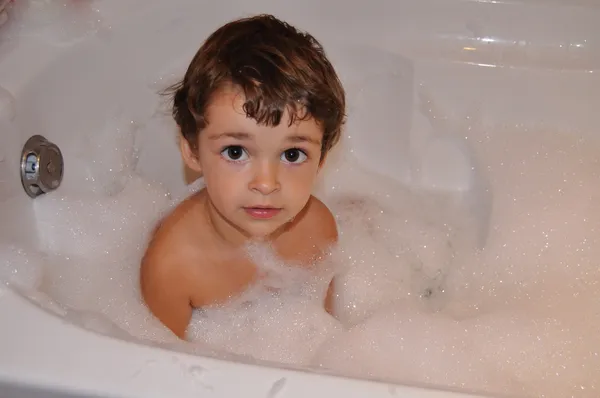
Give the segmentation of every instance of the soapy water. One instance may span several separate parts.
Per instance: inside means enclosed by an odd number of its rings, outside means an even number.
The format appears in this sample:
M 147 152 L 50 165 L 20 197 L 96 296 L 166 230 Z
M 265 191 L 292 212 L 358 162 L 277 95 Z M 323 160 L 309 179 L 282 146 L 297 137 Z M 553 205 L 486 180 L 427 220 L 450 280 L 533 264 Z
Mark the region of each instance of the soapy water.
M 200 180 L 182 192 L 171 192 L 136 172 L 138 136 L 152 130 L 160 115 L 140 125 L 117 113 L 103 129 L 79 140 L 61 189 L 35 199 L 34 204 L 40 247 L 22 247 L 6 242 L 0 248 L 0 279 L 54 313 L 90 330 L 126 339 L 134 339 L 198 354 L 280 363 L 355 376 L 509 394 L 539 396 L 597 396 L 599 375 L 600 271 L 596 263 L 600 211 L 595 190 L 598 173 L 597 146 L 589 139 L 562 134 L 505 131 L 479 138 L 474 149 L 486 167 L 493 192 L 492 216 L 486 244 L 482 249 L 477 243 L 477 222 L 456 196 L 416 191 L 362 168 L 348 152 L 328 170 L 330 183 L 318 193 L 338 219 L 339 244 L 317 269 L 300 269 L 281 263 L 267 246 L 248 245 L 248 253 L 268 277 L 228 303 L 195 311 L 188 332 L 189 342 L 181 342 L 148 312 L 139 295 L 139 262 L 154 224 L 183 198 L 203 187 Z M 327 285 L 333 275 L 336 281 L 335 319 L 326 313 L 322 305 Z

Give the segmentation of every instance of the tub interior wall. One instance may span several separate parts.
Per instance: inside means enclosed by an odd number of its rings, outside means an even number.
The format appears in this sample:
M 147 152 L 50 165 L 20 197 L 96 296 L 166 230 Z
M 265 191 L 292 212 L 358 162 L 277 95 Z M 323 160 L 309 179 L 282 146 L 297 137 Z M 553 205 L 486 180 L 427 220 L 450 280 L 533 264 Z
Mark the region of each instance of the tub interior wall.
M 186 16 L 204 14 L 194 5 L 187 2 L 153 13 L 160 5 L 149 6 L 148 15 L 161 14 L 162 18 L 132 29 L 128 26 L 114 27 L 66 55 L 67 59 L 46 71 L 26 86 L 16 107 L 21 144 L 33 133 L 42 133 L 62 147 L 68 161 L 86 133 L 98 134 L 120 115 L 118 122 L 147 120 L 157 109 L 157 92 L 182 73 L 204 37 L 224 21 L 252 12 L 272 12 L 314 33 L 331 55 L 349 92 L 349 125 L 359 157 L 376 169 L 403 179 L 407 178 L 406 152 L 412 129 L 418 124 L 420 96 L 427 93 L 443 114 L 456 120 L 467 117 L 476 118 L 487 134 L 500 125 L 594 132 L 597 93 L 588 88 L 598 83 L 597 66 L 598 42 L 592 42 L 593 23 L 580 23 L 600 16 L 600 11 L 560 5 L 553 8 L 544 3 L 494 5 L 475 2 L 444 2 L 428 0 L 428 5 L 411 1 L 396 3 L 380 1 L 363 11 L 356 3 L 343 8 L 321 5 L 318 12 L 309 4 L 285 6 L 267 1 L 249 6 L 233 2 L 211 10 L 211 17 L 201 23 L 187 23 Z M 167 123 L 162 130 L 139 138 L 144 149 L 138 168 L 162 182 L 174 185 L 173 175 L 182 175 L 175 144 L 176 126 Z M 475 35 L 470 30 L 480 24 L 478 35 L 508 42 L 519 37 L 530 43 L 531 49 L 513 49 L 512 54 L 498 45 L 489 51 L 486 44 L 478 46 L 482 58 L 471 63 L 459 63 L 462 42 Z M 570 64 L 566 67 L 543 61 L 544 48 L 559 47 L 565 36 L 571 42 L 586 42 L 586 49 L 565 57 Z M 559 33 L 555 31 L 557 17 L 566 24 Z M 372 100 L 386 97 L 386 104 L 374 106 Z M 390 143 L 398 144 L 393 153 L 385 153 Z M 577 16 L 577 30 L 573 25 L 568 13 Z M 526 23 L 513 23 L 517 12 Z M 492 65 L 497 61 L 499 67 L 485 67 L 480 64 Z M 153 46 L 139 45 L 150 40 Z
M 41 134 L 60 147 L 65 158 L 65 187 L 85 170 L 75 170 L 69 165 L 85 162 L 113 160 L 105 151 L 99 159 L 98 148 L 110 151 L 110 142 L 101 139 L 119 129 L 135 129 L 135 145 L 141 155 L 134 161 L 137 172 L 176 193 L 185 189 L 186 180 L 176 143 L 177 129 L 157 93 L 183 75 L 186 67 L 204 38 L 221 24 L 236 17 L 262 12 L 272 13 L 308 31 L 323 43 L 347 89 L 349 122 L 341 144 L 327 166 L 321 184 L 328 185 L 328 168 L 335 168 L 339 153 L 351 149 L 364 166 L 405 183 L 415 183 L 415 145 L 442 136 L 459 143 L 467 130 L 474 129 L 482 137 L 511 129 L 521 131 L 562 131 L 596 136 L 600 103 L 600 8 L 594 1 L 528 0 L 501 2 L 429 0 L 386 1 L 380 0 L 364 3 L 308 1 L 303 2 L 253 1 L 227 1 L 209 7 L 198 1 L 175 0 L 170 3 L 156 1 L 146 4 L 137 15 L 119 24 L 103 26 L 95 36 L 65 51 L 62 56 L 13 91 L 16 98 L 16 120 L 3 125 L 0 139 L 0 221 L 12 228 L 0 228 L 0 242 L 18 242 L 24 245 L 39 244 L 35 205 L 24 193 L 20 183 L 18 161 L 22 145 L 32 134 Z M 469 170 L 480 168 L 469 148 L 434 163 L 436 173 L 419 182 L 478 196 L 481 223 L 489 216 L 489 202 L 483 177 Z

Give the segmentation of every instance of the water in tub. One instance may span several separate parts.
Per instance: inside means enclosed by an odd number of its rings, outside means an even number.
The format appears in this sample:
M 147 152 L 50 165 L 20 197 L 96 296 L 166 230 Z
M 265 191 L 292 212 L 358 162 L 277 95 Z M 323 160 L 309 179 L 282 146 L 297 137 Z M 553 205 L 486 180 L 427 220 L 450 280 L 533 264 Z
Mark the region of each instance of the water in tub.
M 389 128 L 384 120 L 364 122 L 370 113 L 368 107 L 350 117 L 345 139 L 332 160 L 317 193 L 335 213 L 340 233 L 339 243 L 318 275 L 282 265 L 265 246 L 248 246 L 248 253 L 272 276 L 227 305 L 196 311 L 189 329 L 189 342 L 181 342 L 153 317 L 141 301 L 138 283 L 139 261 L 154 223 L 179 200 L 202 186 L 199 180 L 183 192 L 159 184 L 141 175 L 135 164 L 144 151 L 144 137 L 171 141 L 175 125 L 163 112 L 151 112 L 145 120 L 130 120 L 126 106 L 117 109 L 101 130 L 89 131 L 70 148 L 69 169 L 59 190 L 35 199 L 34 206 L 41 245 L 32 247 L 0 241 L 0 278 L 35 301 L 80 326 L 102 333 L 200 354 L 229 355 L 331 371 L 354 376 L 457 387 L 497 393 L 538 396 L 597 396 L 600 377 L 599 290 L 600 272 L 597 268 L 600 210 L 597 194 L 599 142 L 564 132 L 512 130 L 485 131 L 473 121 L 439 123 L 431 102 L 425 101 L 421 114 L 415 113 L 415 129 L 429 133 L 410 150 L 409 185 L 363 167 L 352 150 L 352 138 L 358 126 L 370 125 L 375 132 Z M 327 314 L 321 306 L 325 284 L 332 274 L 337 277 L 336 320 Z M 453 193 L 435 193 L 426 188 L 453 178 L 467 188 Z M 451 168 L 439 159 L 456 160 Z M 356 98 L 350 86 L 349 98 Z

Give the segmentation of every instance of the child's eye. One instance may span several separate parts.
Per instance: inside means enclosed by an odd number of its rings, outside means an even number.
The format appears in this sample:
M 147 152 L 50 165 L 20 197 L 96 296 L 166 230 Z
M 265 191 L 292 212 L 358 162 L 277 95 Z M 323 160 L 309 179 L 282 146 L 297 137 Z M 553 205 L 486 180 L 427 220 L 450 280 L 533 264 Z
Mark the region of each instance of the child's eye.
M 307 155 L 301 150 L 296 148 L 292 148 L 287 150 L 282 153 L 281 160 L 288 163 L 294 163 L 296 164 L 304 162 L 307 158 Z
M 221 154 L 226 160 L 233 161 L 242 161 L 247 160 L 248 156 L 248 155 L 246 151 L 243 147 L 239 146 L 229 146 L 222 151 Z

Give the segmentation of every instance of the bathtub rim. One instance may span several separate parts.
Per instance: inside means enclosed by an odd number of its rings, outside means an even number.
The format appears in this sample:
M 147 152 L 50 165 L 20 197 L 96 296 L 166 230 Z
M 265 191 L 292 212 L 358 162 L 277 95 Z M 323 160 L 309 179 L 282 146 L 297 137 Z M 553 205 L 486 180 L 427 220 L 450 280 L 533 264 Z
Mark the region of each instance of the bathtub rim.
M 224 396 L 217 392 L 219 383 L 215 383 L 213 392 L 203 386 L 185 386 L 183 382 L 190 374 L 181 377 L 181 366 L 202 368 L 208 373 L 231 372 L 252 382 L 261 381 L 264 385 L 261 395 L 256 390 L 256 396 L 265 396 L 274 383 L 285 378 L 286 397 L 301 397 L 305 394 L 318 394 L 323 391 L 318 382 L 322 382 L 331 389 L 328 393 L 359 397 L 367 393 L 377 396 L 407 396 L 423 398 L 481 398 L 492 397 L 480 393 L 447 388 L 407 384 L 362 378 L 357 378 L 306 369 L 237 362 L 206 356 L 199 356 L 137 341 L 129 341 L 97 333 L 66 321 L 31 303 L 29 299 L 11 288 L 0 289 L 0 313 L 7 309 L 20 312 L 20 316 L 0 331 L 0 350 L 5 358 L 18 359 L 18 364 L 0 368 L 0 382 L 72 393 L 102 393 L 110 396 L 127 398 L 158 397 L 176 393 L 183 398 L 200 393 L 216 397 Z M 166 393 L 166 389 L 160 389 L 165 395 L 158 393 L 159 385 L 148 386 L 148 378 L 153 375 L 143 376 L 143 371 L 158 361 L 162 361 L 166 371 L 162 376 L 167 380 L 169 375 L 181 381 L 178 391 Z M 41 339 L 24 349 L 12 343 L 15 336 L 22 337 L 22 332 L 30 328 L 32 320 L 41 321 L 45 333 L 52 333 L 52 338 Z M 69 352 L 62 351 L 62 357 L 49 372 L 36 358 L 48 358 L 65 344 L 68 339 Z M 130 384 L 125 390 L 112 387 L 124 384 L 127 380 L 119 379 L 118 374 L 128 372 L 131 376 Z M 111 370 L 108 376 L 106 366 L 110 362 L 111 354 L 119 354 L 119 363 L 110 365 Z M 85 363 L 80 362 L 75 372 L 70 365 L 84 358 L 83 355 L 88 357 Z M 248 383 L 241 388 L 238 394 L 247 393 Z M 71 376 L 60 378 L 59 374 L 66 375 L 71 372 Z M 288 384 L 298 384 L 293 390 Z M 82 354 L 87 348 L 88 354 Z M 97 376 L 104 372 L 104 377 Z M 72 374 L 79 373 L 78 377 Z

